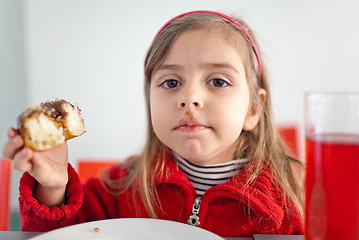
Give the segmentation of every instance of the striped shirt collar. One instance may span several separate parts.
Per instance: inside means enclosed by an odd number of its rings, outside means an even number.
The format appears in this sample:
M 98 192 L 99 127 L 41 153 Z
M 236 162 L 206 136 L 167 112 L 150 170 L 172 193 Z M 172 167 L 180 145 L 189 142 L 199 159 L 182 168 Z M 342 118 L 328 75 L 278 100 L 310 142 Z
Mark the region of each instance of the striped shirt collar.
M 230 162 L 202 166 L 191 163 L 187 160 L 178 155 L 177 153 L 173 152 L 174 157 L 177 163 L 179 168 L 183 171 L 188 180 L 192 183 L 195 189 L 198 196 L 202 196 L 210 187 L 218 185 L 226 182 L 238 173 L 242 169 L 247 165 L 249 159 L 240 159 L 229 161 Z

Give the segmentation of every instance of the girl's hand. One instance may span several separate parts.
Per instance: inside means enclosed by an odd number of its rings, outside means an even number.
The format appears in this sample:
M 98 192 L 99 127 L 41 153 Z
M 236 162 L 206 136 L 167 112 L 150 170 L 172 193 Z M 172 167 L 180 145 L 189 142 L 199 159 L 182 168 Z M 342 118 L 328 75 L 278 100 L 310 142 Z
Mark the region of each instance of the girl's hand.
M 8 140 L 5 144 L 3 150 L 3 157 L 13 160 L 13 165 L 15 169 L 28 173 L 37 180 L 39 184 L 35 190 L 35 197 L 37 197 L 39 202 L 51 206 L 60 204 L 63 200 L 68 179 L 68 174 L 67 170 L 68 164 L 68 151 L 66 143 L 55 148 L 44 152 L 37 152 L 25 146 L 23 139 L 17 132 L 15 129 L 11 128 L 8 131 Z

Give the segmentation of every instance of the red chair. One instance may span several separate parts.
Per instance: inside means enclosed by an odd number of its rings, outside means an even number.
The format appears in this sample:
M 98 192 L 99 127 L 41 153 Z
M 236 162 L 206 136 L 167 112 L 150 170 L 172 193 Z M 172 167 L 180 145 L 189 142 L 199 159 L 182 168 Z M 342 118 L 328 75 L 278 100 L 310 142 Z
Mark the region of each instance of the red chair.
M 0 231 L 9 231 L 10 229 L 10 192 L 11 172 L 11 165 L 12 161 L 7 159 L 1 158 L 0 159 Z
M 82 183 L 85 183 L 89 178 L 94 177 L 99 177 L 99 172 L 102 170 L 119 163 L 122 160 L 116 159 L 78 159 L 77 164 L 77 168 L 80 179 Z
M 293 124 L 294 125 L 281 125 L 277 126 L 278 131 L 282 139 L 287 145 L 291 151 L 287 154 L 291 155 L 296 158 L 300 157 L 299 135 L 299 133 L 298 126 Z

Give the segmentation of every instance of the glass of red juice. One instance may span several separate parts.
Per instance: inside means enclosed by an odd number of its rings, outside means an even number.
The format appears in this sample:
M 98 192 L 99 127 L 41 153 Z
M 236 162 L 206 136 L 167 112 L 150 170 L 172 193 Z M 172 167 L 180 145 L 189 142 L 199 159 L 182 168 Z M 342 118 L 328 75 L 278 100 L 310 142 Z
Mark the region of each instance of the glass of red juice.
M 305 125 L 306 147 L 306 170 L 305 193 L 305 240 L 335 240 L 339 239 L 352 240 L 359 240 L 359 93 L 326 93 L 314 92 L 305 94 Z

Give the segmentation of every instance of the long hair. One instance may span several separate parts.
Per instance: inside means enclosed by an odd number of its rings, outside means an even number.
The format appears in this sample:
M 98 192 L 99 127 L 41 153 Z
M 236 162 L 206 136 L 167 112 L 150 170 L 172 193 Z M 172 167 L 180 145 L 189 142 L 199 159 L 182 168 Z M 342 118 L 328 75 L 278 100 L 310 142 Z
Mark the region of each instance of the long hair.
M 163 174 L 165 155 L 169 150 L 157 137 L 152 127 L 150 109 L 150 87 L 152 74 L 161 63 L 169 50 L 179 35 L 186 31 L 197 29 L 207 29 L 220 32 L 226 39 L 230 41 L 237 47 L 241 47 L 241 56 L 244 60 L 248 85 L 250 90 L 251 106 L 257 108 L 260 113 L 259 121 L 254 129 L 250 131 L 243 131 L 238 138 L 236 150 L 233 155 L 234 159 L 245 158 L 251 159 L 247 167 L 252 176 L 247 180 L 249 185 L 253 183 L 261 172 L 264 166 L 269 167 L 275 178 L 275 182 L 284 195 L 286 199 L 290 199 L 300 214 L 303 214 L 303 204 L 302 191 L 291 170 L 290 163 L 290 158 L 286 155 L 287 151 L 286 146 L 280 138 L 273 119 L 271 103 L 270 90 L 268 82 L 268 75 L 262 61 L 262 72 L 260 80 L 258 74 L 258 63 L 253 51 L 250 43 L 246 38 L 241 28 L 230 21 L 220 16 L 209 13 L 194 13 L 176 19 L 169 23 L 165 28 L 161 30 L 153 41 L 147 52 L 144 64 L 145 82 L 144 87 L 146 103 L 147 117 L 147 139 L 143 152 L 134 159 L 126 163 L 128 171 L 128 176 L 124 181 L 121 188 L 126 189 L 130 188 L 136 183 L 139 194 L 150 216 L 156 218 L 156 213 L 155 208 L 159 207 L 156 198 L 156 191 L 153 185 L 156 175 Z M 258 93 L 259 88 L 266 90 L 266 97 L 265 102 Z M 254 39 L 253 34 L 243 21 L 235 19 L 244 26 Z M 285 209 L 291 211 L 289 207 Z M 156 162 L 154 160 L 156 154 Z

